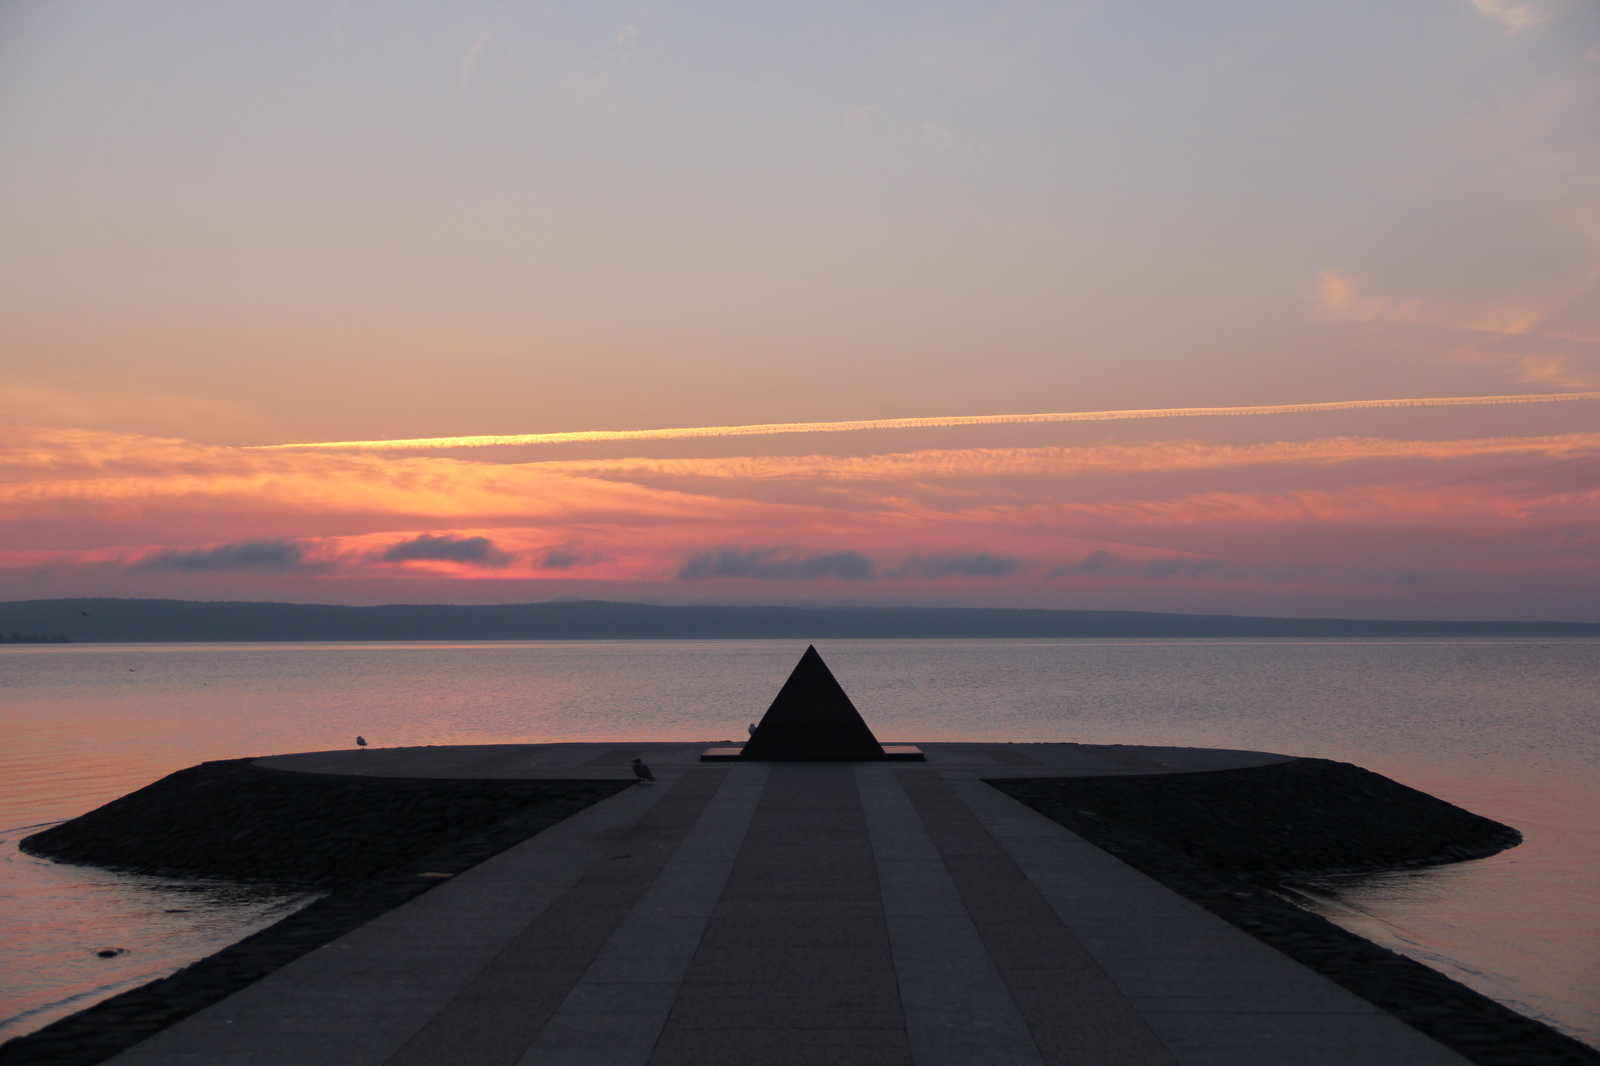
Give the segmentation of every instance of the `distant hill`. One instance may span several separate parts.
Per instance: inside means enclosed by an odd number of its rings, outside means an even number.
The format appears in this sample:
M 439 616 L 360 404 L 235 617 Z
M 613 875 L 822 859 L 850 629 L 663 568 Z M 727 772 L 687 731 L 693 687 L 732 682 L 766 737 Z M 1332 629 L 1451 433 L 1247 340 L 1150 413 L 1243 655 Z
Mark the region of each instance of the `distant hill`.
M 1491 621 L 1403 621 L 1166 614 L 1148 612 L 973 608 L 845 608 L 664 606 L 602 601 L 551 602 L 501 605 L 417 605 L 345 606 L 257 602 L 211 602 L 146 599 L 59 599 L 0 602 L 0 632 L 67 634 L 74 642 L 141 641 L 338 641 L 453 640 L 948 638 L 1327 637 L 1600 637 L 1600 623 Z

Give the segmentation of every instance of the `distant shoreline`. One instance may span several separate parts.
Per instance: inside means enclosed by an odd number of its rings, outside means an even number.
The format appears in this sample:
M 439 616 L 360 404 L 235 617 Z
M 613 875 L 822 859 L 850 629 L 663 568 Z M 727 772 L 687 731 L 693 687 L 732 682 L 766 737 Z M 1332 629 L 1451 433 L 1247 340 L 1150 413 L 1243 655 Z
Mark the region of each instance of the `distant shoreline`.
M 492 605 L 397 604 L 373 606 L 103 598 L 0 601 L 0 628 L 7 632 L 65 634 L 72 643 L 121 642 L 174 642 L 702 639 L 1181 638 L 1600 638 L 1600 623 L 1551 621 L 1454 621 L 1303 618 L 1010 608 L 666 606 L 594 600 Z

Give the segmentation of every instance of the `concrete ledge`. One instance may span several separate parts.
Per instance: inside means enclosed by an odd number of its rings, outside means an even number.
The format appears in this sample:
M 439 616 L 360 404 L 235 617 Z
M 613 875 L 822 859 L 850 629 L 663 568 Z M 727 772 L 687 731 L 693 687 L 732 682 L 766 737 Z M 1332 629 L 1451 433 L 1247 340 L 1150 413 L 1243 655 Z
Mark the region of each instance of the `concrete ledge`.
M 925 761 L 926 756 L 920 747 L 913 745 L 900 745 L 882 744 L 884 755 L 879 760 L 850 760 L 854 761 L 879 761 L 918 762 Z M 701 762 L 730 762 L 743 761 L 743 746 L 719 746 L 706 749 L 699 757 Z M 749 760 L 755 762 L 784 761 L 805 761 L 803 760 L 762 760 Z
M 72 863 L 155 874 L 325 885 L 351 884 L 405 858 L 449 844 L 532 805 L 551 806 L 572 813 L 633 783 L 610 770 L 612 780 L 436 780 L 315 774 L 266 769 L 244 759 L 204 763 L 173 774 L 77 818 L 22 839 L 18 847 L 27 854 Z

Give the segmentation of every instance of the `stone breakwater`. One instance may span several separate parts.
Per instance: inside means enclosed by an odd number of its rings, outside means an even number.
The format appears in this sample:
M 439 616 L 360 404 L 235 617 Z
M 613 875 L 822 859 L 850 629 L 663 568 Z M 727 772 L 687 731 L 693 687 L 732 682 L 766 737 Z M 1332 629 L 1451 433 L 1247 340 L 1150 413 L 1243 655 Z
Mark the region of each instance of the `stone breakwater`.
M 152 874 L 338 886 L 352 883 L 412 856 L 451 844 L 534 803 L 557 805 L 572 813 L 625 787 L 628 782 L 591 781 L 443 780 L 328 775 L 264 769 L 245 759 L 209 762 L 177 772 L 84 815 L 23 839 L 18 846 L 26 853 L 63 862 Z
M 407 900 L 590 804 L 629 786 L 629 781 L 476 781 L 355 777 L 269 770 L 238 760 L 196 766 L 23 842 L 33 855 L 155 873 L 284 881 L 333 886 L 333 893 L 270 928 L 164 979 L 118 996 L 0 1048 L 4 1066 L 92 1066 Z M 1241 928 L 1484 1066 L 1600 1064 L 1599 1053 L 1412 960 L 1383 949 L 1281 899 L 1270 890 L 1281 880 L 1299 875 L 1412 867 L 1485 856 L 1519 843 L 1517 831 L 1353 766 L 1307 759 L 1237 770 L 1108 778 L 1037 778 L 989 782 Z
M 1370 942 L 1280 897 L 1272 889 L 1296 876 L 1412 868 L 1485 857 L 1521 843 L 1518 831 L 1352 765 L 1311 758 L 1265 766 L 1187 774 L 1090 778 L 988 780 L 995 786 L 1137 869 L 1482 1066 L 1600 1066 L 1600 1051 L 1520 1014 L 1418 962 Z
M 1047 814 L 1046 808 L 1093 812 L 1225 871 L 1257 880 L 1415 868 L 1486 857 L 1522 843 L 1519 831 L 1352 764 L 1305 758 L 1270 765 L 1200 773 L 997 781 L 990 783 Z
M 390 910 L 421 895 L 456 875 L 634 783 L 625 780 L 475 781 L 363 778 L 264 770 L 243 759 L 209 763 L 181 771 L 80 818 L 29 838 L 31 852 L 69 861 L 151 872 L 298 880 L 335 887 L 330 894 L 269 927 L 174 974 L 113 997 L 39 1030 L 0 1045 L 3 1066 L 93 1066 Z M 204 866 L 182 852 L 184 834 L 193 834 Z M 147 842 L 139 852 L 115 837 L 120 831 Z M 321 842 L 308 850 L 307 837 Z

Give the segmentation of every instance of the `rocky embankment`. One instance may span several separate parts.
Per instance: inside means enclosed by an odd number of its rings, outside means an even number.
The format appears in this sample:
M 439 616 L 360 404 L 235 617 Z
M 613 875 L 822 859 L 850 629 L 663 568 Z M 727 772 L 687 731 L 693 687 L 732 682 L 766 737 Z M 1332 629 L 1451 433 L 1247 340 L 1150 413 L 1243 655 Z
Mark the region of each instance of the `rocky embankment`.
M 1519 831 L 1354 765 L 1318 759 L 1296 759 L 1285 763 L 1202 773 L 996 781 L 990 783 L 1049 816 L 1064 812 L 1107 818 L 1220 869 L 1257 880 L 1402 869 L 1482 858 L 1522 843 Z
M 1486 857 L 1521 843 L 1518 831 L 1353 765 L 1314 759 L 1301 759 L 1279 764 L 1213 772 L 1090 778 L 989 780 L 993 785 L 1193 901 L 1482 1066 L 1600 1066 L 1600 1052 L 1537 1021 L 1530 1019 L 1414 960 L 1385 949 L 1287 901 L 1278 891 L 1295 877 L 1405 869 Z
M 210 762 L 182 770 L 84 815 L 23 839 L 19 845 L 25 853 L 64 862 L 154 874 L 337 886 L 351 883 L 407 858 L 449 845 L 534 803 L 571 813 L 626 786 L 626 782 L 592 781 L 440 780 L 314 774 L 264 769 L 247 759 Z
M 268 770 L 234 759 L 185 769 L 81 817 L 23 840 L 27 852 L 61 861 L 152 873 L 326 885 L 334 891 L 272 926 L 171 975 L 103 1001 L 34 1033 L 0 1044 L 0 1064 L 7 1066 L 93 1066 L 348 932 L 633 783 L 629 780 L 471 781 L 353 777 Z

